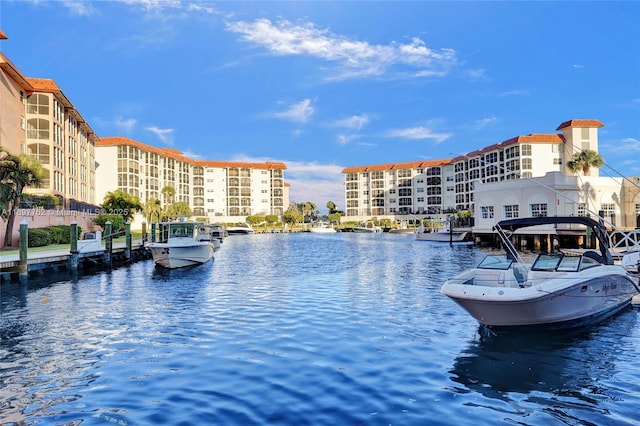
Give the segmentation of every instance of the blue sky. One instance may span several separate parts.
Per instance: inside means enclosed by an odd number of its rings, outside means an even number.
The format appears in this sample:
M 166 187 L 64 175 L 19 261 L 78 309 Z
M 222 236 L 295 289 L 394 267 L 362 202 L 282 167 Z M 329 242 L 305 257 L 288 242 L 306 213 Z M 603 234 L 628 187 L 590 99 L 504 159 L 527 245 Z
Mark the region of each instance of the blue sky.
M 176 148 L 197 159 L 242 161 L 281 161 L 287 164 L 286 179 L 291 185 L 291 201 L 314 201 L 322 210 L 330 200 L 344 210 L 343 168 L 351 166 L 445 158 L 461 154 L 520 135 L 532 133 L 554 133 L 559 124 L 570 119 L 598 119 L 606 125 L 600 131 L 600 152 L 614 171 L 629 176 L 640 173 L 640 2 L 442 2 L 237 2 L 137 0 L 88 1 L 0 1 L 0 27 L 10 39 L 0 42 L 0 49 L 27 77 L 53 78 L 100 137 L 125 136 L 153 146 Z

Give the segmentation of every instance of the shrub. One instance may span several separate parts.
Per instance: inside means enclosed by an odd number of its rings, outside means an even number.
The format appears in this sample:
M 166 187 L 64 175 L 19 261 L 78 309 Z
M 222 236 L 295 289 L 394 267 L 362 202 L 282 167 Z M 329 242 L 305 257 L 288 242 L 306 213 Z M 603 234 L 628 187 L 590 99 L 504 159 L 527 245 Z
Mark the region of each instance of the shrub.
M 28 247 L 40 247 L 45 246 L 51 244 L 52 241 L 50 232 L 43 228 L 28 229 Z
M 71 225 L 53 225 L 46 228 L 51 234 L 52 244 L 69 244 L 71 239 Z M 77 239 L 81 239 L 80 238 L 82 230 L 78 225 L 77 230 Z

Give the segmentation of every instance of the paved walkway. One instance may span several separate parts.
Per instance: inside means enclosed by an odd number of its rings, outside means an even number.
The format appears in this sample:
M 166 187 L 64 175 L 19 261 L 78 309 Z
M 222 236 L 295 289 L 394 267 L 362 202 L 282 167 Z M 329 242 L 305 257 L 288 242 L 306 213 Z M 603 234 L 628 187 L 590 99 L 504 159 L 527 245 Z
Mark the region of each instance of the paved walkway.
M 32 251 L 27 253 L 28 260 L 44 259 L 53 257 L 70 255 L 70 248 L 61 248 L 61 249 L 38 251 Z M 8 254 L 0 252 L 0 263 L 19 261 L 20 257 L 19 252 L 12 252 Z M 125 249 L 126 243 L 119 243 L 113 243 L 113 249 Z M 142 244 L 139 240 L 135 242 L 132 242 L 132 249 L 138 248 Z M 96 253 L 101 250 L 90 250 L 91 253 Z M 104 251 L 105 249 L 103 244 L 101 251 Z

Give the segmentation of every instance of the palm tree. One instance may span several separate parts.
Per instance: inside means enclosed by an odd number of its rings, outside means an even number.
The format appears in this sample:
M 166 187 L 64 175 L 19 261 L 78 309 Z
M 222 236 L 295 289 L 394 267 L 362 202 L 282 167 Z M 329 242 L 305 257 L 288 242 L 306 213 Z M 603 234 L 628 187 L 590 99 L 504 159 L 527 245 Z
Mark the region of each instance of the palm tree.
M 108 214 L 116 214 L 122 216 L 125 221 L 130 221 L 133 217 L 134 213 L 143 209 L 139 197 L 128 193 L 128 192 L 118 189 L 111 192 L 107 192 L 103 200 L 102 207 L 106 212 Z
M 582 171 L 585 176 L 588 176 L 589 174 L 590 167 L 594 167 L 598 168 L 605 164 L 603 157 L 597 152 L 592 150 L 584 150 L 579 153 L 574 154 L 571 160 L 567 163 L 567 167 L 573 172 L 576 173 Z
M 6 220 L 9 214 L 9 207 L 10 199 L 12 195 L 13 187 L 9 180 L 10 172 L 16 164 L 5 149 L 0 146 L 0 217 L 5 220 Z
M 44 178 L 46 171 L 37 159 L 22 154 L 18 156 L 9 155 L 2 157 L 2 170 L 0 178 L 3 184 L 2 191 L 6 199 L 5 203 L 8 211 L 7 218 L 7 226 L 5 235 L 4 246 L 11 246 L 16 213 L 23 191 L 26 187 L 40 184 Z
M 173 198 L 175 195 L 176 191 L 174 187 L 169 185 L 162 187 L 161 193 L 163 194 L 164 198 L 165 205 L 165 209 L 168 208 L 169 204 L 173 203 Z
M 327 209 L 328 209 L 328 213 L 331 214 L 335 213 L 337 207 L 335 203 L 332 201 L 328 201 L 326 205 Z
M 315 203 L 309 201 L 302 204 L 303 218 L 303 221 L 305 221 L 304 218 L 308 217 L 307 216 L 311 217 L 312 213 L 316 211 L 317 207 Z
M 160 216 L 162 212 L 162 209 L 160 200 L 156 198 L 150 198 L 144 205 L 143 209 L 145 217 L 148 223 L 153 222 L 154 218 L 158 221 L 160 221 Z

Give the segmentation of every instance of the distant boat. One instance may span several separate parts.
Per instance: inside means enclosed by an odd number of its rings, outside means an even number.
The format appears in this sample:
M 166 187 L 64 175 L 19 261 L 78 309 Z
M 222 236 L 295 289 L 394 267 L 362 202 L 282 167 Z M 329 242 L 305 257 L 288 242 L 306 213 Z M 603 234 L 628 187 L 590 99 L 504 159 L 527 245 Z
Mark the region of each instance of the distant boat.
M 224 229 L 223 225 L 218 223 L 214 223 L 214 224 L 205 225 L 211 237 L 218 240 L 222 242 L 225 237 L 228 236 L 228 232 Z
M 180 221 L 176 222 L 163 222 L 159 224 L 160 235 L 158 241 L 148 243 L 144 246 L 151 251 L 155 264 L 165 268 L 171 269 L 202 264 L 213 258 L 215 246 L 211 238 L 205 230 L 203 224 L 199 222 L 189 222 Z
M 407 222 L 403 220 L 397 228 L 392 228 L 388 230 L 389 233 L 398 234 L 412 234 L 416 232 L 416 228 L 409 228 Z
M 353 232 L 360 233 L 381 233 L 383 232 L 382 228 L 377 226 L 370 222 L 366 223 L 363 223 L 359 226 L 357 226 L 353 228 Z
M 317 223 L 319 224 L 314 224 L 308 231 L 312 233 L 335 233 L 337 232 L 335 228 L 329 226 L 325 223 Z
M 455 243 L 473 243 L 467 240 L 468 231 L 460 231 L 452 230 L 448 226 L 429 232 L 428 233 L 422 225 L 416 232 L 416 240 L 423 241 L 443 242 L 448 243 L 450 242 Z
M 255 232 L 254 231 L 250 225 L 245 223 L 230 227 L 227 227 L 226 230 L 229 235 L 243 235 L 252 234 Z

